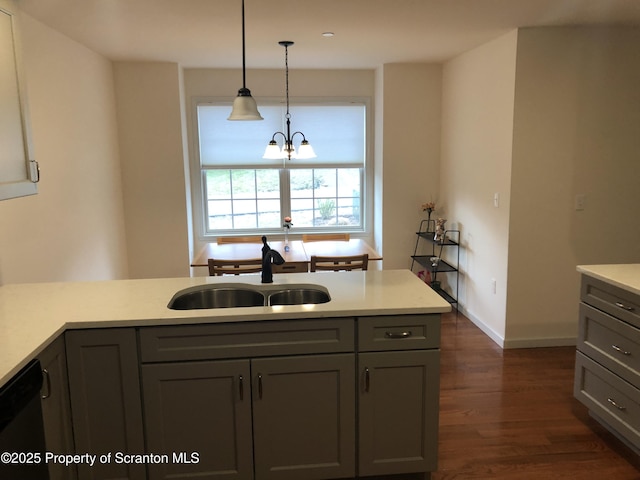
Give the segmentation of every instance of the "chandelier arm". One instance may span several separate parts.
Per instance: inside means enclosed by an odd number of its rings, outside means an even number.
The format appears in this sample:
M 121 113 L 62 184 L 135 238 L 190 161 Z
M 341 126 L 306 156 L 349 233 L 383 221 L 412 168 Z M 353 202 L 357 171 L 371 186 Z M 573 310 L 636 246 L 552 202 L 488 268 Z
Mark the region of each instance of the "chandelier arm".
M 286 142 L 287 137 L 286 136 L 283 132 L 278 131 L 274 133 L 272 137 L 272 141 L 275 141 L 275 136 L 279 134 L 283 136 L 283 137 Z
M 302 131 L 296 131 L 291 135 L 291 139 L 292 141 L 296 134 L 298 134 L 302 135 L 303 141 L 306 141 L 306 138 Z

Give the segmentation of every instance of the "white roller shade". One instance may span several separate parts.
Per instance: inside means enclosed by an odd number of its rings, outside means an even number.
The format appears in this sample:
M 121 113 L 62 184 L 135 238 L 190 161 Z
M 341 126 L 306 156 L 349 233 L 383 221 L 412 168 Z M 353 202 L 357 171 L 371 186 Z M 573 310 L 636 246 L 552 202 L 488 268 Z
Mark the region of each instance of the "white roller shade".
M 279 131 L 286 134 L 285 109 L 283 105 L 260 105 L 259 109 L 265 121 L 231 122 L 227 120 L 229 113 L 230 105 L 201 104 L 197 106 L 198 122 L 198 129 L 201 165 L 207 167 L 233 168 L 237 167 L 254 168 L 280 168 L 283 164 L 283 160 L 267 160 L 262 158 L 265 148 L 275 132 Z M 296 105 L 290 107 L 291 119 L 291 133 L 301 131 L 313 147 L 317 155 L 315 159 L 285 161 L 288 168 L 306 168 L 326 166 L 355 167 L 363 167 L 365 160 L 365 105 L 352 103 L 339 105 L 334 103 L 327 105 Z M 303 137 L 298 134 L 292 139 L 297 149 Z M 283 135 L 276 135 L 275 139 L 281 147 L 283 143 Z

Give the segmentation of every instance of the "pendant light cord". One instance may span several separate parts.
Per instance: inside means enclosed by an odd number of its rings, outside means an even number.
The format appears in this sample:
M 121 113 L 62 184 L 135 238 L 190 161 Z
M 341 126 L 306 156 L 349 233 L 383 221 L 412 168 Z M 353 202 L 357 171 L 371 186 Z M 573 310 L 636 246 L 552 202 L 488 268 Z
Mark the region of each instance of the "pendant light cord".
M 243 82 L 243 89 L 246 89 L 246 79 L 245 56 L 245 4 L 244 0 L 242 0 L 242 60 Z

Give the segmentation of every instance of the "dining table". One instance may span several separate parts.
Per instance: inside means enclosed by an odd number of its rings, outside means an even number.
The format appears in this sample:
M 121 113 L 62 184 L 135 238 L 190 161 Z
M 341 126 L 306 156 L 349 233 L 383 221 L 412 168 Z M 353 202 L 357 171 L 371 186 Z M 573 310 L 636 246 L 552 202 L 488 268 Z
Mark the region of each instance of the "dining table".
M 278 266 L 274 264 L 274 272 L 305 272 L 309 270 L 311 255 L 326 256 L 347 256 L 368 254 L 370 262 L 382 260 L 382 256 L 361 238 L 351 238 L 347 240 L 328 240 L 314 241 L 290 240 L 285 244 L 284 240 L 268 241 L 269 247 L 279 252 L 285 260 L 285 264 Z M 205 245 L 191 263 L 191 267 L 208 267 L 208 258 L 231 260 L 261 258 L 262 243 L 243 242 L 239 243 L 220 243 L 210 242 Z

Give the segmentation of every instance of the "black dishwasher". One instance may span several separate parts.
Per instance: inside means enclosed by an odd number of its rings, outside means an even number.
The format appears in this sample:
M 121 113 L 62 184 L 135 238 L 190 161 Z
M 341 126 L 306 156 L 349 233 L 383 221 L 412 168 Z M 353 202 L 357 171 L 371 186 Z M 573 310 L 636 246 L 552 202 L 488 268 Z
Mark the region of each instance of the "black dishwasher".
M 47 465 L 45 461 L 45 445 L 44 430 L 40 398 L 40 391 L 42 384 L 42 372 L 39 360 L 33 360 L 21 370 L 0 389 L 0 479 L 25 480 L 49 480 Z

